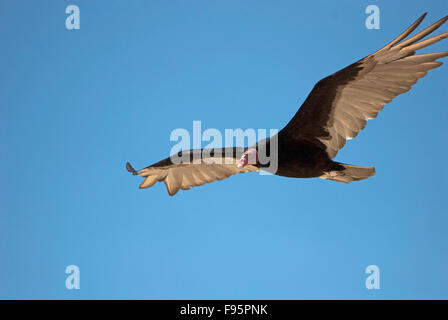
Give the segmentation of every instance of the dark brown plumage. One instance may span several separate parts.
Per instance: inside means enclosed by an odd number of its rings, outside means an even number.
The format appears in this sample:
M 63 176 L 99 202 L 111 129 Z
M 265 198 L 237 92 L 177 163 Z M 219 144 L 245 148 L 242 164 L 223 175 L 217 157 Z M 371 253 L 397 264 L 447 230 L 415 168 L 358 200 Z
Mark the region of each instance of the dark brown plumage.
M 425 76 L 429 70 L 439 67 L 443 63 L 435 60 L 448 56 L 448 52 L 443 52 L 415 55 L 415 51 L 428 46 L 448 37 L 448 32 L 420 41 L 442 25 L 448 18 L 447 16 L 408 39 L 409 34 L 416 29 L 426 15 L 425 13 L 398 37 L 380 50 L 321 80 L 316 84 L 305 101 L 292 119 L 275 137 L 278 142 L 278 167 L 274 170 L 259 161 L 248 163 L 248 155 L 255 149 L 257 155 L 262 152 L 273 152 L 271 144 L 273 138 L 261 141 L 251 148 L 229 148 L 206 150 L 207 155 L 203 156 L 204 150 L 193 150 L 185 151 L 180 154 L 192 160 L 194 155 L 203 157 L 199 164 L 192 161 L 176 164 L 169 158 L 136 172 L 128 162 L 127 168 L 131 173 L 146 177 L 140 188 L 150 187 L 158 181 L 164 181 L 170 195 L 174 195 L 180 189 L 187 189 L 217 180 L 221 180 L 237 173 L 265 170 L 281 176 L 300 178 L 317 177 L 347 183 L 368 178 L 376 173 L 374 168 L 349 165 L 336 162 L 332 160 L 349 139 L 354 138 L 365 126 L 368 119 L 375 118 L 385 105 L 397 96 L 408 91 L 417 80 Z M 217 157 L 213 153 L 223 154 Z

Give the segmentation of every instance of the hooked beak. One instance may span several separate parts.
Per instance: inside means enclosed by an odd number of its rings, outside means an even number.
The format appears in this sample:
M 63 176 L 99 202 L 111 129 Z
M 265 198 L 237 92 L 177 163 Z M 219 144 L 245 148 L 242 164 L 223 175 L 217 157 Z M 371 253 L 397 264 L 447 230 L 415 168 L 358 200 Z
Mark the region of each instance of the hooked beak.
M 237 165 L 237 168 L 241 168 L 245 166 L 247 163 L 247 156 L 245 155 L 243 155 L 240 159 Z

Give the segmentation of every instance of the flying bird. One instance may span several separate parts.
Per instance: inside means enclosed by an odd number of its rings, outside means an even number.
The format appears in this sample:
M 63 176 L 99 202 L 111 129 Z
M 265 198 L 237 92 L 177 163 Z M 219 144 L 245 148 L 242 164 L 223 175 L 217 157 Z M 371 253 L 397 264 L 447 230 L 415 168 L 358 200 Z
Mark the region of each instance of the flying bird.
M 447 16 L 407 39 L 425 17 L 425 13 L 395 39 L 381 49 L 321 80 L 316 84 L 298 111 L 285 127 L 274 136 L 263 140 L 248 148 L 232 148 L 200 149 L 181 151 L 177 155 L 189 161 L 177 162 L 170 157 L 137 171 L 127 162 L 127 171 L 145 178 L 139 188 L 147 188 L 153 186 L 157 181 L 164 182 L 170 196 L 176 194 L 179 189 L 186 190 L 192 187 L 227 178 L 235 174 L 262 170 L 269 171 L 272 166 L 261 161 L 259 155 L 273 153 L 274 138 L 277 163 L 273 174 L 294 178 L 307 178 L 316 177 L 346 183 L 366 179 L 375 174 L 375 167 L 356 166 L 338 162 L 332 160 L 349 139 L 355 138 L 366 125 L 367 120 L 375 118 L 385 105 L 401 94 L 406 92 L 430 70 L 439 67 L 443 63 L 435 60 L 448 56 L 448 52 L 415 54 L 415 51 L 426 47 L 448 37 L 447 32 L 422 40 L 448 20 Z

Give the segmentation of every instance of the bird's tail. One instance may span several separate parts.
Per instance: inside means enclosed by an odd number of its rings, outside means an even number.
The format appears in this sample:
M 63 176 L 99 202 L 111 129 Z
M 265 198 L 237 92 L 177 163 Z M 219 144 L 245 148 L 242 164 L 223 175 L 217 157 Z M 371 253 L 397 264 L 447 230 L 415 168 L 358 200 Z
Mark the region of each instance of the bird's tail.
M 337 163 L 337 166 L 342 169 L 327 171 L 319 178 L 326 179 L 340 182 L 349 183 L 355 181 L 363 180 L 375 175 L 375 167 L 367 167 L 350 165 L 341 163 Z

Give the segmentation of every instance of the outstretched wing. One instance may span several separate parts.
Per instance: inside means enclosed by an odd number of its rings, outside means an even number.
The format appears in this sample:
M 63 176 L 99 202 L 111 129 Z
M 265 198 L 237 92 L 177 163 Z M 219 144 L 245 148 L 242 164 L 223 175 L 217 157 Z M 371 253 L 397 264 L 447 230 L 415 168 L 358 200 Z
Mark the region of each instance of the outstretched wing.
M 238 173 L 251 172 L 259 171 L 257 167 L 251 165 L 247 165 L 242 168 L 237 167 L 238 162 L 245 149 L 243 148 L 220 148 L 218 149 L 198 149 L 179 152 L 176 157 L 170 157 L 138 171 L 134 170 L 131 165 L 127 163 L 127 170 L 135 175 L 145 177 L 145 180 L 141 183 L 140 188 L 147 188 L 152 186 L 158 181 L 165 183 L 168 193 L 172 196 L 177 193 L 180 189 L 187 190 L 191 187 L 198 186 L 218 180 L 222 180 Z
M 448 32 L 417 42 L 441 26 L 448 18 L 447 16 L 413 36 L 404 40 L 421 22 L 427 14 L 425 13 L 407 29 L 393 41 L 378 51 L 339 71 L 319 81 L 315 86 L 303 104 L 293 118 L 280 133 L 291 140 L 306 140 L 325 148 L 330 158 L 335 157 L 338 151 L 345 145 L 346 141 L 355 137 L 365 126 L 368 119 L 376 118 L 379 111 L 383 109 L 384 105 L 399 95 L 408 91 L 418 80 L 426 75 L 429 70 L 439 67 L 443 63 L 434 60 L 447 56 L 448 52 L 443 52 L 415 55 L 415 50 L 421 49 L 448 37 Z

